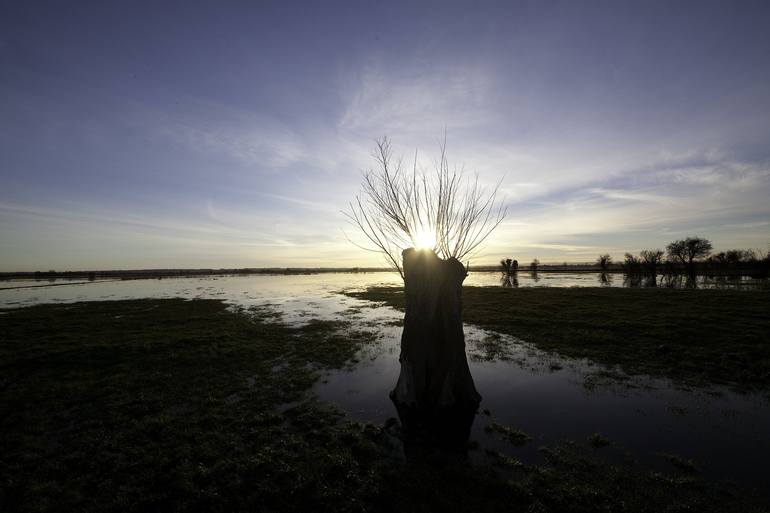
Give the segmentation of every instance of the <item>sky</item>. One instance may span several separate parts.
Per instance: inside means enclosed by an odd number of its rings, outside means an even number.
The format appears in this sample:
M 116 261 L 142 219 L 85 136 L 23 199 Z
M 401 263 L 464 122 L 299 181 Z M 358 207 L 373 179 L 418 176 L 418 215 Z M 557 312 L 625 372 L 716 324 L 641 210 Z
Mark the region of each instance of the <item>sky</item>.
M 693 235 L 708 237 L 717 249 L 769 247 L 770 228 L 770 3 L 749 1 L 381 2 L 280 2 L 0 1 L 0 271 L 172 268 L 382 266 L 384 260 L 351 244 L 360 238 L 341 213 L 360 190 L 362 172 L 371 167 L 375 139 L 388 135 L 397 153 L 431 167 L 445 135 L 449 161 L 491 186 L 499 180 L 508 215 L 472 264 L 493 263 L 503 257 L 546 262 L 589 262 L 605 251 L 617 257 Z

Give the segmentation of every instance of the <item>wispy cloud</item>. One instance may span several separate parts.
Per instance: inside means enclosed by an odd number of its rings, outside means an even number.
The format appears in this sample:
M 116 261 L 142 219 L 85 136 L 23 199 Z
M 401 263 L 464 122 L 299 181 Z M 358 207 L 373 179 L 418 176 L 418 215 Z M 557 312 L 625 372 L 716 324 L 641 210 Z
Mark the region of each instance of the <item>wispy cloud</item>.
M 207 108 L 198 115 L 188 120 L 168 119 L 156 129 L 160 136 L 196 152 L 233 159 L 248 167 L 255 167 L 265 172 L 278 171 L 293 164 L 307 160 L 309 156 L 308 148 L 301 138 L 294 130 L 272 119 L 233 113 L 224 119 L 221 112 L 216 116 L 207 116 Z
M 436 65 L 426 68 L 403 63 L 399 66 L 387 65 L 383 62 L 375 61 L 362 69 L 349 72 L 340 77 L 344 108 L 337 124 L 341 130 L 361 133 L 395 133 L 413 136 L 417 132 L 435 139 L 444 128 L 451 131 L 482 125 L 488 122 L 490 117 L 489 104 L 486 100 L 491 87 L 492 77 L 488 71 L 470 64 Z

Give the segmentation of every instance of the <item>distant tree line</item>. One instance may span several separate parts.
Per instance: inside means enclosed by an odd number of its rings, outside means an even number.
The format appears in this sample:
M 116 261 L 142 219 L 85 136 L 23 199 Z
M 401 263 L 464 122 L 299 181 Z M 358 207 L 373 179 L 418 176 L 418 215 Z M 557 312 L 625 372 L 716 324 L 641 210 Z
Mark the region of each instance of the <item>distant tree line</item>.
M 742 272 L 766 276 L 770 268 L 770 253 L 759 250 L 736 249 L 712 253 L 713 246 L 710 240 L 699 237 L 689 237 L 673 241 L 666 246 L 666 251 L 659 249 L 644 249 L 637 255 L 627 252 L 620 266 L 626 274 L 688 274 L 692 275 L 699 274 Z M 607 270 L 612 261 L 610 255 L 604 254 L 597 258 L 596 265 L 603 270 Z
M 728 274 L 749 274 L 755 277 L 767 277 L 770 273 L 770 251 L 747 249 L 733 249 L 714 253 L 711 241 L 703 237 L 694 236 L 672 241 L 664 250 L 658 248 L 641 250 L 638 254 L 626 253 L 622 262 L 614 262 L 611 254 L 605 253 L 598 256 L 594 265 L 604 272 L 621 270 L 628 276 L 656 275 L 661 274 L 665 275 Z M 516 274 L 520 266 L 516 259 L 509 258 L 500 260 L 500 269 L 504 276 Z M 536 257 L 529 265 L 529 270 L 536 273 L 541 265 Z

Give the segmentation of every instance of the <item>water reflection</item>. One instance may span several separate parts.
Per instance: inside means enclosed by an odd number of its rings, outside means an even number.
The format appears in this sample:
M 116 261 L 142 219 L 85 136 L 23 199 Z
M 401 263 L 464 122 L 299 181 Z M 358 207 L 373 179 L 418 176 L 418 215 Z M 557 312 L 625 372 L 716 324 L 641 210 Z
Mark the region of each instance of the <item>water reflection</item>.
M 697 278 L 691 275 L 675 274 L 662 274 L 660 281 L 660 286 L 665 288 L 684 289 L 682 288 L 694 289 L 698 288 Z M 720 287 L 712 287 L 716 289 Z
M 110 298 L 115 299 L 145 297 L 172 297 L 196 283 L 233 281 L 240 284 L 255 283 L 271 283 L 277 279 L 302 281 L 300 275 L 241 275 L 237 276 L 211 276 L 196 278 L 171 278 L 160 281 L 151 279 L 127 280 L 101 280 L 89 281 L 60 279 L 50 285 L 48 279 L 30 280 L 0 280 L 0 307 L 21 306 L 43 302 L 68 302 Z M 479 272 L 472 271 L 464 282 L 464 286 L 556 287 L 640 287 L 653 286 L 671 288 L 770 290 L 770 280 L 766 277 L 753 277 L 749 275 L 699 275 L 694 278 L 679 274 L 657 273 L 653 281 L 618 273 L 606 273 L 606 282 L 600 272 L 555 272 L 538 270 L 537 272 L 519 272 L 512 275 L 510 280 L 503 280 L 500 271 Z M 339 283 L 357 283 L 362 287 L 378 285 L 389 285 L 398 286 L 403 283 L 397 274 L 389 272 L 367 273 L 330 273 L 302 275 L 318 282 Z M 185 293 L 184 297 L 191 297 Z
M 402 437 L 407 457 L 418 457 L 424 454 L 426 449 L 430 450 L 435 447 L 455 451 L 465 452 L 470 435 L 472 426 L 476 417 L 476 407 L 471 408 L 459 406 L 437 410 L 430 415 L 424 415 L 393 400 L 401 425 Z
M 515 271 L 511 272 L 502 272 L 500 278 L 500 285 L 504 288 L 518 288 L 519 286 L 518 272 Z
M 765 278 L 759 278 L 746 275 L 693 275 L 685 273 L 623 273 L 622 286 L 628 288 L 657 288 L 690 289 L 770 289 L 770 282 Z M 600 274 L 599 279 L 601 284 L 604 285 L 603 279 Z
M 483 399 L 474 422 L 460 425 L 470 428 L 470 439 L 482 449 L 470 453 L 471 459 L 482 458 L 486 449 L 500 451 L 524 462 L 538 462 L 538 445 L 566 439 L 587 440 L 593 433 L 600 432 L 618 446 L 631 451 L 635 458 L 651 466 L 662 465 L 657 453 L 670 452 L 698 461 L 706 475 L 722 478 L 734 478 L 745 482 L 770 484 L 761 470 L 770 454 L 770 399 L 759 394 L 739 394 L 723 388 L 697 390 L 678 388 L 668 381 L 639 377 L 629 378 L 615 370 L 543 352 L 515 338 L 465 325 L 470 370 Z M 362 363 L 354 369 L 331 373 L 315 390 L 321 397 L 341 406 L 361 420 L 383 423 L 399 414 L 386 395 L 398 373 L 399 327 L 393 326 L 376 334 L 377 353 L 360 359 Z M 494 423 L 521 429 L 536 441 L 517 448 L 488 432 Z M 381 307 L 354 314 L 363 323 L 369 317 L 397 319 L 404 315 L 388 307 Z M 413 440 L 404 449 L 410 454 L 424 450 L 419 444 L 426 440 Z
M 658 288 L 658 279 L 656 273 L 624 273 L 623 278 L 623 286 L 627 288 Z
M 610 287 L 612 286 L 614 281 L 614 277 L 612 274 L 605 272 L 600 272 L 598 278 L 598 280 L 601 286 L 606 287 Z

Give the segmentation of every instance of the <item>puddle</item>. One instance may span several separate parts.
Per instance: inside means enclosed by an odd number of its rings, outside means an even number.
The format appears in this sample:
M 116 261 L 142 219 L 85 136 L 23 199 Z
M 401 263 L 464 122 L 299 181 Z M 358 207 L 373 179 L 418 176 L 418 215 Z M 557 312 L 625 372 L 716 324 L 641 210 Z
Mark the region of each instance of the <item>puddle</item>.
M 571 440 L 588 445 L 595 433 L 612 444 L 605 451 L 609 458 L 619 460 L 624 450 L 629 450 L 634 458 L 654 468 L 671 469 L 660 453 L 669 453 L 695 460 L 705 476 L 762 486 L 770 484 L 765 472 L 766 461 L 770 454 L 770 399 L 756 394 L 739 394 L 727 389 L 692 390 L 679 388 L 667 380 L 625 376 L 619 371 L 597 366 L 584 361 L 565 359 L 540 351 L 518 339 L 465 325 L 466 349 L 474 381 L 483 398 L 471 432 L 471 440 L 478 443 L 479 451 L 471 457 L 480 458 L 486 449 L 497 450 L 527 463 L 541 462 L 537 448 L 544 443 Z M 315 388 L 316 395 L 337 405 L 358 419 L 382 424 L 398 414 L 388 396 L 398 377 L 398 361 L 401 327 L 387 324 L 401 318 L 402 314 L 388 307 L 379 307 L 369 316 L 355 316 L 376 320 L 380 326 L 376 341 L 363 351 L 358 363 L 353 369 L 330 372 Z M 529 435 L 533 439 L 517 447 L 489 430 L 493 424 L 512 427 Z M 502 340 L 506 348 L 502 359 L 489 354 L 488 337 Z

